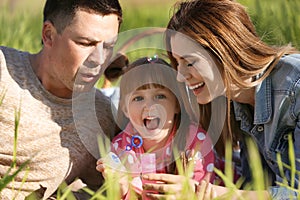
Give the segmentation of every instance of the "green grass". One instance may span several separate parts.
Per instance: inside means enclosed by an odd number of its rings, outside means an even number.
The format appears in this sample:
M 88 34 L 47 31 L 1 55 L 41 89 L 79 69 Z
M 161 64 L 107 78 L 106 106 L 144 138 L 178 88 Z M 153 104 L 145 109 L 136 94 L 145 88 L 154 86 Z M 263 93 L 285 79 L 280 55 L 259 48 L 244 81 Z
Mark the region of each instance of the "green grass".
M 1 29 L 0 34 L 0 45 L 8 46 L 26 51 L 37 52 L 41 47 L 41 26 L 42 18 L 40 10 L 36 10 L 34 5 L 31 10 L 30 7 L 26 7 L 22 8 L 16 7 L 12 8 L 7 4 L 0 4 L 0 25 Z
M 266 42 L 273 45 L 281 45 L 291 43 L 299 49 L 300 47 L 300 0 L 237 0 L 246 6 L 256 27 L 258 33 L 262 38 Z M 37 0 L 14 1 L 13 0 L 0 1 L 0 45 L 8 46 L 33 53 L 38 52 L 41 47 L 41 35 L 42 11 L 43 1 Z M 121 0 L 124 13 L 124 21 L 121 27 L 121 35 L 126 33 L 126 31 L 145 27 L 166 27 L 170 14 L 170 7 L 176 0 L 167 0 L 162 3 L 163 0 Z M 254 189 L 261 190 L 266 188 L 265 183 L 266 179 L 259 163 L 257 163 L 256 154 L 257 152 L 254 144 L 249 143 L 251 153 L 253 161 L 250 161 L 254 179 L 253 184 L 248 186 L 249 189 Z M 112 176 L 96 193 L 86 188 L 85 190 L 93 196 L 93 199 L 117 199 L 117 195 L 119 189 L 116 183 L 118 177 Z M 130 59 L 133 60 L 141 56 L 150 56 L 160 51 L 154 48 L 150 50 L 142 47 L 149 45 L 153 45 L 153 40 L 146 40 L 136 44 L 139 48 L 136 47 L 128 52 Z M 13 160 L 11 168 L 4 177 L 0 178 L 0 192 L 8 184 L 12 181 L 19 171 L 26 170 L 27 161 L 16 169 L 15 159 Z M 235 184 L 232 181 L 232 176 L 231 163 L 227 162 L 224 174 L 217 170 L 216 171 L 223 179 L 227 187 L 232 188 L 232 193 L 227 194 L 230 196 L 241 186 L 242 179 Z M 295 170 L 295 162 L 291 162 L 291 166 L 287 166 L 281 162 L 281 158 L 278 154 L 278 164 L 284 178 L 283 170 L 284 166 L 292 170 L 292 180 L 300 173 Z M 58 192 L 59 199 L 72 199 L 72 195 L 69 189 L 63 183 Z M 16 110 L 16 119 L 15 144 L 17 143 L 18 122 L 21 116 L 21 107 L 20 110 Z M 230 151 L 226 151 L 226 160 L 230 160 L 231 156 Z M 1 91 L 0 106 L 5 95 L 5 91 Z M 293 161 L 294 153 L 290 147 L 290 160 Z M 293 185 L 288 185 L 286 181 L 282 186 L 292 189 Z M 16 156 L 17 149 L 15 145 L 15 150 L 14 156 Z M 291 137 L 288 145 L 292 145 Z M 125 35 L 122 41 L 127 41 Z M 188 188 L 184 193 L 189 193 Z M 155 44 L 156 47 L 162 44 Z M 16 1 L 16 5 L 11 3 Z M 299 193 L 299 189 L 294 190 Z M 98 86 L 101 87 L 101 81 Z M 182 169 L 180 173 L 184 174 Z
M 17 154 L 17 143 L 18 131 L 21 114 L 21 107 L 20 105 L 18 109 L 15 109 L 15 123 L 14 138 L 13 155 L 13 159 L 9 169 L 8 170 L 0 180 L 0 193 L 1 195 L 1 191 L 10 183 L 15 181 L 14 180 L 18 173 L 19 173 L 24 170 L 26 170 L 25 176 L 23 177 L 22 182 L 24 184 L 26 180 L 29 170 L 26 168 L 30 160 L 28 160 L 21 164 L 17 168 L 17 158 L 16 160 Z M 1 110 L 2 103 L 5 97 L 6 91 L 7 90 L 2 90 L 0 96 L 0 108 Z
M 266 42 L 273 45 L 282 45 L 290 43 L 294 46 L 300 49 L 300 1 L 298 0 L 237 0 L 247 7 L 249 13 L 250 13 L 252 20 L 256 27 L 257 32 L 262 38 Z

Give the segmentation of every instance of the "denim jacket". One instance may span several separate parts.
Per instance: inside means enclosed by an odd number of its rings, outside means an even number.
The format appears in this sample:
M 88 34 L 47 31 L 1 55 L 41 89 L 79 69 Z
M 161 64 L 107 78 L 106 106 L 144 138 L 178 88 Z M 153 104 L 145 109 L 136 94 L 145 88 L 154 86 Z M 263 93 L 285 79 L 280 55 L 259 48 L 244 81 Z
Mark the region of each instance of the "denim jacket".
M 299 174 L 297 175 L 284 167 L 284 174 L 280 173 L 279 166 L 277 160 L 277 154 L 280 154 L 282 162 L 286 163 L 287 165 L 291 166 L 290 160 L 292 159 L 295 164 L 296 171 L 300 172 L 300 54 L 292 54 L 281 58 L 278 64 L 268 77 L 260 84 L 256 87 L 255 102 L 254 108 L 250 109 L 248 105 L 233 102 L 234 111 L 236 120 L 240 121 L 240 126 L 241 130 L 251 137 L 256 142 L 263 162 L 271 173 L 274 185 L 268 189 L 273 199 L 296 199 L 297 193 L 285 187 L 276 186 L 276 183 L 281 183 L 286 179 L 291 187 L 298 189 L 299 179 Z M 296 157 L 290 158 L 288 142 L 289 134 L 292 136 L 293 149 Z M 248 161 L 243 154 L 242 148 L 241 154 L 242 168 L 248 168 L 243 170 L 249 170 L 248 164 L 242 163 Z M 246 148 L 244 144 L 243 148 Z M 290 198 L 292 194 L 293 198 Z

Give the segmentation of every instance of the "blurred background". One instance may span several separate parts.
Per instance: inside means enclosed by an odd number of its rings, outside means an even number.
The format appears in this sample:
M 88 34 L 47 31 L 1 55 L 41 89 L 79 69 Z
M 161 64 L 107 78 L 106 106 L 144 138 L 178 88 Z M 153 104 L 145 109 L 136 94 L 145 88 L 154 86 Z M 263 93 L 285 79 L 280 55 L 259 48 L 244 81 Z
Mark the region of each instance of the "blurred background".
M 300 0 L 237 0 L 241 3 L 246 6 L 250 14 L 259 34 L 262 36 L 263 40 L 271 44 L 282 44 L 291 43 L 300 49 Z M 40 35 L 42 19 L 42 10 L 45 0 L 0 0 L 0 45 L 5 45 L 33 52 L 39 51 L 40 46 Z M 136 28 L 145 27 L 165 27 L 172 12 L 172 6 L 177 0 L 120 0 L 124 15 L 124 23 L 122 24 L 121 31 L 124 31 Z
M 300 49 L 300 0 L 236 0 L 246 7 L 256 27 L 257 32 L 265 42 L 275 45 L 281 45 L 289 43 Z M 40 50 L 41 44 L 40 36 L 42 21 L 42 10 L 45 0 L 0 0 L 0 45 L 4 45 L 34 53 Z M 168 21 L 173 11 L 172 7 L 177 0 L 120 0 L 123 11 L 124 20 L 120 32 L 120 34 L 146 27 L 166 27 Z M 135 57 L 152 55 L 156 52 L 153 48 L 146 52 L 138 53 L 138 51 L 132 52 L 130 56 L 132 61 Z M 144 44 L 144 46 L 151 45 L 156 41 L 162 40 L 148 40 L 148 44 Z

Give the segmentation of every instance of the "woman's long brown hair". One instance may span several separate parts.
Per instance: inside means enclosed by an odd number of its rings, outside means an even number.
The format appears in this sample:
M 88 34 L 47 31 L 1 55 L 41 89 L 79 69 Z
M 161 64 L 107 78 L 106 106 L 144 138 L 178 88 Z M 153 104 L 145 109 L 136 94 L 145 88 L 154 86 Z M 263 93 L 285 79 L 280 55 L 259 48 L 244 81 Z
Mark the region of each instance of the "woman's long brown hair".
M 230 85 L 234 84 L 243 89 L 248 89 L 254 87 L 263 81 L 270 73 L 283 55 L 295 52 L 297 51 L 289 45 L 280 47 L 270 46 L 263 42 L 256 33 L 255 28 L 251 20 L 244 7 L 240 4 L 232 0 L 195 0 L 178 3 L 174 6 L 175 12 L 171 18 L 167 26 L 166 37 L 166 46 L 172 66 L 176 69 L 177 63 L 172 54 L 172 48 L 170 42 L 172 36 L 178 32 L 183 33 L 203 47 L 214 58 L 224 80 L 226 89 L 227 105 L 227 122 L 224 126 L 222 133 L 222 140 L 229 140 L 233 143 L 239 131 L 232 130 L 237 126 L 231 122 L 235 123 L 234 117 L 231 113 L 230 96 Z M 204 105 L 199 105 L 200 113 L 200 122 L 204 128 L 207 128 L 213 119 L 211 119 L 211 103 Z M 223 148 L 216 148 L 219 153 L 225 152 Z M 243 80 L 251 78 L 252 82 L 246 82 Z

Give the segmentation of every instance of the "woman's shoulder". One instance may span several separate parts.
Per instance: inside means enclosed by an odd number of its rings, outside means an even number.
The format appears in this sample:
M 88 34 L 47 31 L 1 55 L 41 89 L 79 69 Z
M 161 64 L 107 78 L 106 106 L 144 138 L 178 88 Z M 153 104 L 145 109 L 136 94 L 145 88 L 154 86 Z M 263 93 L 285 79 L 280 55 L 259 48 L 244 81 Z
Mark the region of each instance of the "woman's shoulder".
M 275 69 L 276 69 L 282 73 L 283 72 L 289 73 L 300 72 L 300 54 L 290 54 L 288 55 L 282 56 L 278 63 Z
M 290 54 L 282 56 L 280 60 L 281 64 L 288 64 L 297 68 L 300 68 L 299 63 L 300 65 L 300 53 L 298 54 Z
M 284 90 L 288 90 L 294 88 L 298 83 L 299 85 L 300 75 L 300 54 L 289 54 L 291 55 L 286 55 L 281 58 L 273 71 L 270 75 L 269 77 L 271 78 L 273 87 L 276 90 L 277 87 L 279 87 L 278 89 Z

